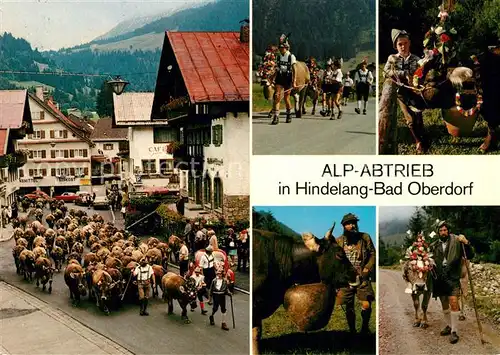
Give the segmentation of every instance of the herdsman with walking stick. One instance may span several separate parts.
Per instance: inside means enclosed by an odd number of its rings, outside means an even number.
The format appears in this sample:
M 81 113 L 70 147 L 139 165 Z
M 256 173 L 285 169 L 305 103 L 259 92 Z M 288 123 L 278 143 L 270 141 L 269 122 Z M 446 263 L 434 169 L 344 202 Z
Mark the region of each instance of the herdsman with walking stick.
M 139 294 L 140 308 L 140 316 L 148 316 L 149 314 L 147 311 L 148 301 L 150 293 L 150 287 L 155 288 L 155 283 L 154 272 L 152 266 L 148 264 L 146 259 L 144 256 L 140 261 L 139 265 L 134 269 L 133 275 L 136 276 L 137 280 Z
M 272 124 L 274 125 L 279 123 L 279 108 L 282 95 L 283 94 L 286 108 L 286 122 L 291 122 L 291 101 L 290 97 L 292 89 L 298 85 L 294 82 L 293 71 L 293 67 L 297 62 L 296 57 L 290 51 L 290 45 L 287 36 L 283 34 L 280 38 L 279 53 L 277 57 L 277 72 L 275 82 L 275 90 L 273 102 L 273 112 L 274 112 Z
M 438 231 L 439 239 L 430 245 L 430 247 L 436 266 L 436 278 L 433 285 L 433 297 L 440 299 L 442 306 L 444 318 L 446 324 L 445 328 L 440 332 L 441 336 L 449 335 L 449 340 L 453 345 L 459 341 L 458 330 L 459 317 L 460 313 L 458 299 L 460 295 L 461 262 L 463 257 L 470 259 L 473 257 L 473 250 L 468 241 L 464 235 L 456 235 L 450 232 L 450 225 L 445 221 L 441 221 L 438 225 Z
M 226 322 L 226 316 L 227 312 L 226 305 L 226 295 L 232 296 L 232 294 L 228 288 L 228 284 L 226 280 L 223 276 L 223 269 L 218 269 L 216 273 L 216 278 L 212 281 L 210 289 L 210 293 L 213 303 L 212 313 L 210 316 L 210 324 L 215 326 L 214 316 L 220 306 L 222 316 L 221 329 L 229 331 Z M 234 314 L 233 319 L 234 321 Z

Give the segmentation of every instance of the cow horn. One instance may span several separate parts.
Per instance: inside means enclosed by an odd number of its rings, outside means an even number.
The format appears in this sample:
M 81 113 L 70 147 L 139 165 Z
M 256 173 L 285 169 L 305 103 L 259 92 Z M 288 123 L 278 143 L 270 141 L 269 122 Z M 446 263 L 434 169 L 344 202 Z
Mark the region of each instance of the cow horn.
M 185 290 L 183 286 L 179 286 L 179 291 L 184 294 L 185 292 Z
M 70 273 L 70 277 L 74 279 L 76 278 L 76 273 Z

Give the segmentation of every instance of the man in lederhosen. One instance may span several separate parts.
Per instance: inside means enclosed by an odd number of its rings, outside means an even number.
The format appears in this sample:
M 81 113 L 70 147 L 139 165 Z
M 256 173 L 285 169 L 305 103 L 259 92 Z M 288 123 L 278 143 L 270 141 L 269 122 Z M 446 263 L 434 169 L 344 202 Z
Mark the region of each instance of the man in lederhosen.
M 460 295 L 461 262 L 463 257 L 470 259 L 473 257 L 473 251 L 467 239 L 462 235 L 457 235 L 450 233 L 450 229 L 447 221 L 441 221 L 438 225 L 439 240 L 432 243 L 430 247 L 436 266 L 436 279 L 433 283 L 433 298 L 439 297 L 441 302 L 446 326 L 441 332 L 441 336 L 449 335 L 449 341 L 453 344 L 457 343 L 459 339 L 458 332 L 458 327 L 460 312 L 458 299 Z
M 277 72 L 275 82 L 275 90 L 273 104 L 273 112 L 274 112 L 272 124 L 279 124 L 279 107 L 281 99 L 281 95 L 284 95 L 284 99 L 286 108 L 286 121 L 287 123 L 291 122 L 291 102 L 290 97 L 292 89 L 296 86 L 293 75 L 294 70 L 293 67 L 296 63 L 296 57 L 290 51 L 290 45 L 287 36 L 283 34 L 280 38 L 279 51 L 277 58 Z
M 147 311 L 148 302 L 150 291 L 150 287 L 155 287 L 155 281 L 154 272 L 152 266 L 148 264 L 146 259 L 144 256 L 140 261 L 139 265 L 135 269 L 132 275 L 136 276 L 138 288 L 140 305 L 140 316 L 148 316 L 149 314 Z
M 363 115 L 366 115 L 367 102 L 369 97 L 370 87 L 373 82 L 373 76 L 371 72 L 367 68 L 367 62 L 363 61 L 361 64 L 361 68 L 356 71 L 355 78 L 356 89 L 357 99 L 357 107 L 354 111 L 358 114 L 362 113 L 361 112 L 361 103 L 363 100 Z
M 232 295 L 228 288 L 228 284 L 226 280 L 223 276 L 223 269 L 218 269 L 216 277 L 211 283 L 210 290 L 210 295 L 213 299 L 213 304 L 212 313 L 210 316 L 210 324 L 215 326 L 214 316 L 220 306 L 222 316 L 221 329 L 229 332 L 226 322 L 226 295 Z
M 356 333 L 356 318 L 354 304 L 354 298 L 357 297 L 361 304 L 361 314 L 362 322 L 361 333 L 369 333 L 369 323 L 372 311 L 371 303 L 375 301 L 375 294 L 371 284 L 370 275 L 375 267 L 376 252 L 372 241 L 369 235 L 358 231 L 358 223 L 359 219 L 352 213 L 348 213 L 343 218 L 341 222 L 344 228 L 344 233 L 337 239 L 337 243 L 343 248 L 349 260 L 358 273 L 360 282 L 359 286 L 351 286 L 340 289 L 337 299 L 346 306 L 346 318 L 351 333 Z
M 200 261 L 199 264 L 203 270 L 203 274 L 205 278 L 205 281 L 206 285 L 211 285 L 212 281 L 215 277 L 216 276 L 215 271 L 215 267 L 214 262 L 215 262 L 213 254 L 213 249 L 210 245 L 205 250 L 206 253 L 202 256 Z M 211 297 L 209 300 L 209 304 L 211 304 Z

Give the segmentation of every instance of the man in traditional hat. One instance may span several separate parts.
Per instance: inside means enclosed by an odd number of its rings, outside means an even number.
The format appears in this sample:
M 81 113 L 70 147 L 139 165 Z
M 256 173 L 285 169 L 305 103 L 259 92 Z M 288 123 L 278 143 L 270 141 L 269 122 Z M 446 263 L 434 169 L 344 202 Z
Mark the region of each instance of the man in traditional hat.
M 366 233 L 359 232 L 358 227 L 359 218 L 350 212 L 343 217 L 341 223 L 344 228 L 343 234 L 337 238 L 337 242 L 344 250 L 348 259 L 357 271 L 359 276 L 360 285 L 355 287 L 351 286 L 341 289 L 337 297 L 342 303 L 346 305 L 346 317 L 349 328 L 352 333 L 356 333 L 356 318 L 354 305 L 355 294 L 361 303 L 361 309 L 362 324 L 361 333 L 369 333 L 369 323 L 372 311 L 371 303 L 375 300 L 375 294 L 370 282 L 370 274 L 374 271 L 375 265 L 376 252 L 370 236 Z
M 385 79 L 391 80 L 401 85 L 412 85 L 412 77 L 418 66 L 419 57 L 410 53 L 410 48 L 411 42 L 408 33 L 403 30 L 393 29 L 391 33 L 393 47 L 399 52 L 389 56 L 384 68 L 384 75 Z M 404 116 L 411 133 L 415 140 L 418 152 L 423 153 L 426 149 L 426 145 L 424 141 L 424 127 L 422 113 L 412 111 L 402 99 L 402 95 L 398 95 L 398 104 Z
M 220 306 L 222 316 L 221 329 L 229 332 L 226 322 L 226 295 L 232 295 L 228 288 L 228 284 L 226 280 L 223 276 L 223 269 L 217 270 L 216 278 L 211 282 L 210 291 L 210 296 L 214 300 L 213 304 L 212 313 L 209 318 L 210 318 L 210 324 L 215 326 L 214 316 Z
M 290 51 L 290 45 L 287 36 L 283 34 L 280 38 L 279 51 L 277 58 L 277 73 L 275 81 L 275 90 L 273 104 L 273 110 L 274 114 L 272 124 L 279 124 L 279 107 L 282 93 L 284 96 L 286 111 L 286 121 L 287 123 L 291 122 L 291 104 L 290 97 L 292 89 L 296 86 L 294 75 L 294 65 L 297 63 L 296 58 Z
M 363 100 L 363 115 L 366 115 L 367 102 L 369 97 L 370 87 L 372 84 L 374 79 L 372 73 L 367 68 L 367 62 L 365 59 L 361 64 L 360 69 L 356 71 L 354 80 L 356 85 L 357 101 L 357 107 L 354 111 L 358 114 L 362 113 L 361 112 L 361 104 Z
M 140 305 L 140 316 L 148 316 L 149 314 L 147 311 L 148 301 L 150 290 L 150 286 L 155 287 L 155 281 L 154 272 L 152 266 L 147 263 L 146 257 L 143 257 L 140 261 L 138 266 L 134 270 L 133 275 L 136 276 L 137 280 L 138 289 Z
M 433 284 L 433 298 L 439 297 L 441 302 L 446 326 L 440 333 L 443 336 L 449 335 L 449 341 L 453 344 L 457 343 L 459 339 L 458 332 L 458 322 L 460 314 L 458 299 L 460 292 L 461 262 L 463 257 L 470 259 L 473 257 L 473 250 L 468 241 L 464 235 L 457 235 L 450 233 L 450 229 L 449 224 L 445 221 L 441 221 L 438 225 L 438 231 L 439 239 L 431 244 L 430 247 L 437 268 L 435 268 L 437 277 Z

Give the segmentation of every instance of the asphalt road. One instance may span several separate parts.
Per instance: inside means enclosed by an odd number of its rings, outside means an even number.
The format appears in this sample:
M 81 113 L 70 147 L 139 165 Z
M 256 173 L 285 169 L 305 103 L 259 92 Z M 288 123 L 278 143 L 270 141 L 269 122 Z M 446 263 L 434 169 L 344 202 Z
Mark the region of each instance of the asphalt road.
M 292 115 L 292 123 L 285 123 L 286 116 L 283 111 L 280 116 L 280 124 L 271 126 L 271 119 L 267 117 L 268 112 L 254 112 L 252 119 L 253 154 L 258 155 L 370 155 L 376 154 L 376 120 L 375 101 L 372 97 L 368 102 L 367 115 L 359 115 L 354 112 L 356 104 L 352 102 L 342 107 L 343 115 L 340 120 L 331 120 L 320 115 L 321 105 L 318 105 L 316 114 L 312 116 L 310 107 L 307 108 L 308 114 L 304 115 L 299 119 Z
M 199 307 L 193 312 L 187 311 L 192 323 L 186 325 L 181 319 L 180 314 L 181 310 L 177 303 L 174 303 L 174 315 L 167 316 L 167 305 L 160 298 L 151 300 L 148 309 L 150 314 L 147 318 L 139 316 L 139 305 L 125 304 L 122 309 L 113 312 L 108 316 L 101 313 L 93 302 L 88 302 L 86 296 L 78 308 L 72 306 L 62 273 L 54 275 L 53 289 L 52 294 L 45 293 L 35 287 L 35 283 L 29 283 L 16 274 L 11 251 L 14 244 L 14 239 L 0 244 L 0 279 L 23 290 L 61 310 L 90 328 L 137 354 L 205 354 L 209 353 L 230 354 L 249 354 L 249 296 L 238 292 L 233 295 L 236 328 L 232 329 L 232 322 L 229 298 L 227 298 L 227 321 L 230 331 L 224 331 L 220 329 L 221 319 L 220 310 L 215 316 L 216 326 L 210 326 L 208 316 L 201 315 Z M 97 211 L 107 220 L 111 220 L 111 213 L 107 211 Z M 74 204 L 68 204 L 69 208 L 74 208 Z M 177 272 L 174 267 L 168 271 Z
M 458 327 L 459 342 L 451 345 L 447 336 L 440 336 L 440 331 L 445 327 L 440 300 L 430 299 L 428 311 L 428 321 L 429 327 L 426 329 L 413 327 L 414 319 L 414 306 L 410 295 L 404 293 L 406 285 L 399 271 L 381 269 L 379 275 L 379 354 L 386 354 L 500 354 L 500 335 L 497 330 L 490 326 L 487 321 L 482 320 L 482 326 L 484 339 L 488 344 L 482 345 L 479 338 L 478 328 L 473 310 L 466 307 L 465 311 L 466 319 L 459 322 Z

